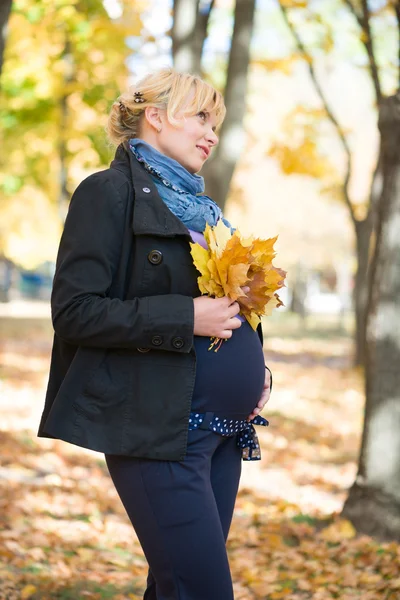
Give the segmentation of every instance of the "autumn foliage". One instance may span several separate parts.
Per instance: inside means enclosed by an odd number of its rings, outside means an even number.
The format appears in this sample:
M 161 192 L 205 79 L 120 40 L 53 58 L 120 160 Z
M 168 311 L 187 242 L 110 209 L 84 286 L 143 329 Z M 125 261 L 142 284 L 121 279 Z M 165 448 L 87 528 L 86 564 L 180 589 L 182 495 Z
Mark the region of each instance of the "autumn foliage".
M 283 286 L 286 272 L 273 266 L 272 261 L 275 256 L 273 247 L 277 237 L 264 240 L 252 237 L 243 238 L 237 228 L 231 236 L 230 229 L 220 220 L 214 228 L 207 224 L 204 235 L 208 245 L 208 249 L 203 248 L 199 243 L 191 243 L 191 251 L 196 268 L 200 271 L 201 275 L 198 279 L 199 288 L 202 293 L 217 297 L 227 296 L 233 300 L 238 302 L 241 307 L 241 311 L 255 331 L 261 320 L 261 316 L 270 314 L 274 308 L 283 304 L 276 292 Z M 246 293 L 242 290 L 245 285 L 251 289 Z

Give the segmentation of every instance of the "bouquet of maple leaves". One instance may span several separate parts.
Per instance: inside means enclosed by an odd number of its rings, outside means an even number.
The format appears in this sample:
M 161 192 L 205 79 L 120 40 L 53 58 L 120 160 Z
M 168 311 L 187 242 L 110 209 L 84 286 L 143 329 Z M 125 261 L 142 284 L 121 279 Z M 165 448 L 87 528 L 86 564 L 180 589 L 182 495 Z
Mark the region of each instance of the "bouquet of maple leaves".
M 251 236 L 247 238 L 242 237 L 237 228 L 232 235 L 231 230 L 220 219 L 216 226 L 212 227 L 207 224 L 204 232 L 204 236 L 208 245 L 208 250 L 197 243 L 190 243 L 194 264 L 201 274 L 198 278 L 198 283 L 200 291 L 213 297 L 227 296 L 240 304 L 240 311 L 255 331 L 261 320 L 262 316 L 271 314 L 273 308 L 283 305 L 277 292 L 284 284 L 286 272 L 272 265 L 272 261 L 276 254 L 273 247 L 277 237 L 264 240 Z M 218 338 L 211 338 L 212 342 L 210 349 L 216 345 L 215 352 L 219 349 L 223 341 Z M 248 287 L 249 291 L 245 293 L 241 287 Z

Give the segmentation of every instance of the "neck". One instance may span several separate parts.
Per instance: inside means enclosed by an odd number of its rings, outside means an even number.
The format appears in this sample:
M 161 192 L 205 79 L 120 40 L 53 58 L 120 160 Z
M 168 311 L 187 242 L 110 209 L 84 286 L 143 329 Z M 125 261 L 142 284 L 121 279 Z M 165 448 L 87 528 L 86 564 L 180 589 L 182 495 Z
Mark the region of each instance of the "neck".
M 134 139 L 139 139 L 152 147 L 162 154 L 165 154 L 160 146 L 158 141 L 158 137 L 156 133 L 153 129 L 150 130 L 145 132 L 139 137 Z
M 191 173 L 177 161 L 163 153 L 140 137 L 129 140 L 129 144 L 141 158 L 160 173 L 162 177 L 174 184 L 184 191 L 195 195 L 204 192 L 204 181 L 203 177 Z

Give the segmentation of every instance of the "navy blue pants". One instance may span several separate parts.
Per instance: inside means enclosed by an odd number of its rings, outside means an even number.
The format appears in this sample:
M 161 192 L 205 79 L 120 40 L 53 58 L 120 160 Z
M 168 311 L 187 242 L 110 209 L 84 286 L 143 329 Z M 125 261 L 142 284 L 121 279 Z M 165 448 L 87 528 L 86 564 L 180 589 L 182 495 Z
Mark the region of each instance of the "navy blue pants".
M 205 429 L 189 431 L 187 455 L 183 461 L 164 461 L 109 455 L 105 457 L 110 475 L 138 537 L 149 565 L 149 572 L 144 600 L 234 600 L 232 582 L 225 544 L 231 523 L 239 482 L 242 462 L 241 451 L 236 444 L 237 436 L 224 437 Z

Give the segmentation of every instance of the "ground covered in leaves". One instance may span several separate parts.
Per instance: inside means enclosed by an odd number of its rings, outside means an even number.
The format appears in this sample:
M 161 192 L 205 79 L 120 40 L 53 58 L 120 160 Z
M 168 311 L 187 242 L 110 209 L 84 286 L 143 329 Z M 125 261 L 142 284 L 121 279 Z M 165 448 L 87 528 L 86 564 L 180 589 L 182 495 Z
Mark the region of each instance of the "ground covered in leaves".
M 362 420 L 363 397 L 360 374 L 350 367 L 351 342 L 346 327 L 340 328 L 326 320 L 300 322 L 283 314 L 280 319 L 266 319 L 264 325 L 266 359 L 274 374 L 274 392 L 264 415 L 271 421 L 268 429 L 258 428 L 262 449 L 262 461 L 243 464 L 243 474 L 228 545 L 235 590 L 235 600 L 330 600 L 394 600 L 400 599 L 400 547 L 394 543 L 382 543 L 356 533 L 349 522 L 340 519 L 340 511 L 348 488 L 354 480 Z M 0 318 L 0 599 L 65 600 L 91 599 L 138 600 L 143 597 L 147 567 L 138 542 L 108 476 L 102 456 L 58 441 L 37 439 L 35 435 L 43 404 L 51 343 L 51 328 L 47 318 L 5 318 Z

